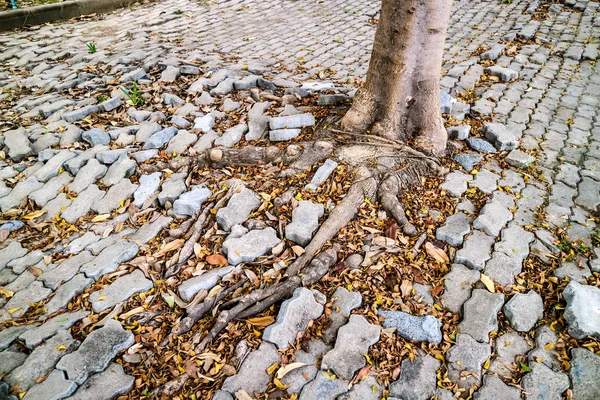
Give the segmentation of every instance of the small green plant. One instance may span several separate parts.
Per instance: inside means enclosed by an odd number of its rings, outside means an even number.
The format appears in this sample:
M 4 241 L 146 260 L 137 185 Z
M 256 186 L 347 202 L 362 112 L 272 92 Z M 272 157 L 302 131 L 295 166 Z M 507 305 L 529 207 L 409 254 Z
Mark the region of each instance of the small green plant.
M 174 11 L 173 14 L 178 15 L 180 15 L 184 13 L 182 10 L 178 9 Z
M 108 100 L 109 97 L 107 95 L 101 94 L 102 95 L 98 95 L 97 98 L 98 102 L 103 102 L 107 100 Z
M 97 49 L 95 44 L 91 42 L 87 42 L 86 45 L 90 54 L 92 54 L 96 53 Z
M 134 81 L 132 90 L 130 92 L 124 89 L 125 88 L 120 88 L 123 93 L 124 93 L 134 106 L 141 105 L 145 102 L 141 94 L 138 89 L 137 83 L 135 82 Z

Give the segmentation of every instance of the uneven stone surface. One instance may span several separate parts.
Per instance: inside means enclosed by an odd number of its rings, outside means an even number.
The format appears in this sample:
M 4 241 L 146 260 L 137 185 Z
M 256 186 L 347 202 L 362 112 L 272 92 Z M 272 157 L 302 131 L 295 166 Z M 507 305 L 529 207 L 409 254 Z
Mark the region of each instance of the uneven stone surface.
M 478 400 L 494 399 L 499 400 L 521 400 L 521 394 L 519 389 L 507 385 L 499 378 L 493 375 L 486 375 L 483 379 L 483 386 L 474 394 L 473 399 Z
M 404 359 L 401 365 L 402 371 L 397 381 L 393 382 L 390 386 L 390 396 L 396 397 L 401 399 L 412 400 L 427 399 L 435 395 L 437 384 L 437 378 L 436 374 L 441 365 L 441 361 L 429 355 L 417 355 L 414 360 Z
M 341 379 L 336 379 L 338 378 L 331 379 L 330 375 L 320 370 L 317 374 L 315 379 L 305 386 L 299 396 L 299 400 L 326 399 L 333 399 L 344 393 L 348 390 L 348 381 Z
M 600 318 L 598 318 L 598 311 L 600 308 L 600 289 L 594 286 L 580 284 L 572 280 L 563 292 L 563 296 L 567 303 L 564 315 L 565 320 L 569 326 L 568 331 L 571 336 L 578 339 L 582 339 L 587 336 L 592 336 L 600 339 Z
M 223 384 L 222 389 L 232 394 L 242 389 L 252 396 L 256 393 L 261 393 L 265 391 L 271 378 L 266 370 L 273 364 L 280 361 L 280 357 L 275 346 L 267 342 L 262 342 L 258 349 L 250 353 L 246 358 L 240 367 L 237 374 L 226 379 Z
M 480 273 L 472 270 L 460 264 L 453 264 L 450 271 L 445 278 L 445 289 L 442 297 L 443 303 L 445 308 L 454 313 L 461 313 L 463 304 L 470 298 L 473 284 L 480 280 Z
M 324 164 L 320 166 L 317 170 L 310 183 L 305 186 L 305 189 L 314 191 L 326 180 L 328 179 L 331 174 L 337 167 L 338 164 L 333 160 L 327 159 Z
M 227 256 L 228 262 L 234 266 L 244 262 L 251 262 L 270 251 L 274 247 L 281 242 L 274 229 L 269 227 L 264 229 L 251 231 L 240 237 L 226 240 L 223 244 L 222 250 Z
M 219 209 L 216 216 L 217 221 L 223 230 L 228 231 L 235 225 L 243 223 L 248 219 L 250 214 L 260 206 L 261 202 L 257 195 L 247 188 L 243 188 L 240 192 L 233 195 L 229 201 L 226 207 Z
M 491 350 L 487 343 L 479 343 L 467 334 L 458 334 L 456 337 L 456 344 L 446 352 L 446 357 L 448 368 L 448 378 L 462 388 L 468 389 L 474 385 L 479 385 L 481 381 L 481 371 L 483 363 L 491 356 Z M 466 375 L 466 379 L 461 377 Z
M 536 322 L 543 317 L 544 306 L 542 298 L 534 291 L 530 290 L 527 294 L 516 293 L 504 306 L 504 313 L 514 329 L 521 332 L 527 332 L 532 329 Z
M 126 300 L 134 294 L 139 292 L 143 292 L 151 289 L 153 285 L 152 281 L 146 278 L 141 270 L 137 269 L 128 275 L 124 275 L 118 278 L 111 284 L 100 291 L 91 293 L 89 297 L 92 303 L 92 307 L 95 312 L 99 313 L 109 308 L 111 308 L 117 304 Z
M 67 313 L 58 315 L 48 320 L 42 325 L 38 327 L 30 329 L 19 336 L 19 339 L 25 342 L 26 346 L 32 349 L 44 340 L 52 336 L 61 330 L 65 330 L 69 328 L 77 322 L 90 314 L 86 311 L 77 311 L 72 313 Z
M 571 349 L 571 354 L 572 358 L 569 373 L 573 388 L 573 398 L 578 399 L 590 400 L 596 398 L 600 390 L 600 382 L 597 378 L 600 374 L 600 356 L 597 355 L 586 349 L 579 348 Z
M 464 213 L 459 212 L 447 218 L 445 225 L 437 229 L 436 234 L 436 239 L 444 241 L 452 246 L 457 247 L 463 243 L 464 236 L 470 233 L 472 218 Z
M 464 265 L 477 270 L 483 270 L 486 261 L 491 258 L 491 249 L 495 239 L 478 230 L 474 230 L 472 234 L 466 239 L 462 249 L 459 250 L 456 254 L 455 263 Z
M 280 349 L 284 349 L 289 347 L 290 343 L 294 343 L 298 334 L 306 329 L 310 321 L 318 318 L 323 313 L 323 306 L 316 302 L 312 292 L 305 288 L 297 288 L 291 298 L 282 303 L 276 322 L 266 328 L 263 334 L 263 339 L 275 344 Z
M 115 244 L 108 247 L 101 251 L 96 258 L 82 265 L 80 270 L 89 278 L 96 279 L 107 273 L 112 272 L 118 267 L 120 263 L 128 261 L 136 255 L 139 247 L 135 244 L 126 240 L 120 240 Z
M 221 278 L 233 270 L 233 266 L 229 266 L 220 268 L 214 269 L 184 281 L 179 287 L 179 296 L 185 301 L 190 301 L 194 295 L 204 289 L 210 291 L 218 282 Z
M 190 191 L 182 194 L 173 204 L 173 210 L 176 216 L 180 217 L 191 216 L 200 211 L 203 203 L 212 195 L 212 191 L 204 186 L 198 185 L 192 187 Z
M 531 371 L 524 376 L 522 382 L 523 389 L 525 393 L 525 399 L 538 399 L 542 398 L 547 399 L 561 399 L 564 391 L 569 388 L 569 379 L 566 374 L 554 372 L 545 365 L 540 363 L 532 363 L 532 365 L 530 364 Z
M 285 231 L 286 239 L 290 240 L 302 246 L 306 246 L 312 238 L 313 233 L 319 226 L 318 220 L 324 215 L 324 206 L 319 203 L 316 204 L 309 201 L 300 201 L 297 207 L 292 211 L 292 222 L 285 227 Z
M 101 400 L 109 398 L 113 398 L 118 395 L 127 392 L 132 386 L 135 380 L 133 376 L 125 374 L 121 365 L 116 363 L 111 363 L 105 370 L 92 376 L 82 385 L 76 391 L 69 399 L 76 400 Z
M 442 339 L 441 322 L 432 316 L 415 316 L 399 311 L 390 311 L 380 310 L 379 315 L 384 317 L 383 326 L 386 328 L 396 328 L 396 332 L 402 337 L 408 340 L 419 342 L 425 341 L 438 344 Z
M 305 365 L 291 371 L 284 376 L 281 380 L 282 383 L 287 386 L 286 392 L 289 394 L 299 393 L 306 384 L 310 382 L 316 377 L 319 370 L 317 366 L 319 361 L 323 354 L 332 349 L 319 339 L 314 339 L 308 342 L 306 351 L 300 349 L 295 352 L 295 362 L 304 363 Z
M 458 326 L 461 333 L 470 335 L 471 337 L 480 342 L 487 342 L 489 339 L 489 333 L 498 330 L 497 314 L 500 310 L 504 302 L 504 296 L 500 293 L 491 293 L 483 289 L 474 289 L 470 299 L 464 305 L 464 317 L 462 321 Z

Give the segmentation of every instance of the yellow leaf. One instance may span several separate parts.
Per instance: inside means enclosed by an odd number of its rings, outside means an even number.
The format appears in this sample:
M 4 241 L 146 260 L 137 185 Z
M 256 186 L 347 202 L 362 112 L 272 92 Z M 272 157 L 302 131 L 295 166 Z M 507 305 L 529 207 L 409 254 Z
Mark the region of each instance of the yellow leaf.
M 337 379 L 335 374 L 329 374 L 325 372 L 322 372 L 322 375 L 328 379 L 333 380 Z
M 281 379 L 288 373 L 294 370 L 302 367 L 306 365 L 308 365 L 307 364 L 299 362 L 295 362 L 289 364 L 284 367 L 281 367 L 277 372 L 276 379 Z
M 48 210 L 40 210 L 33 212 L 23 217 L 25 219 L 29 220 L 37 218 L 43 215 Z
M 485 369 L 489 369 L 490 363 L 490 358 L 488 358 L 484 364 L 483 367 Z
M 102 215 L 98 215 L 91 220 L 91 222 L 100 222 L 105 221 L 110 218 L 110 214 L 100 214 Z
M 548 350 L 552 350 L 555 346 L 555 344 L 553 343 L 549 343 L 545 345 L 545 349 Z
M 493 293 L 495 292 L 495 288 L 493 280 L 487 276 L 482 273 L 480 278 L 481 282 L 485 285 L 488 290 Z
M 269 366 L 266 371 L 269 375 L 273 374 L 279 365 L 278 361 Z
M 65 350 L 68 348 L 64 345 L 61 345 L 57 347 L 57 351 L 60 351 Z
M 276 387 L 282 390 L 286 390 L 289 385 L 284 385 L 279 379 L 275 378 L 274 379 L 273 381 Z
M 272 324 L 275 320 L 276 319 L 272 316 L 267 316 L 263 317 L 259 317 L 253 318 L 247 320 L 251 325 L 265 327 Z
M 162 255 L 174 250 L 176 250 L 184 246 L 184 240 L 180 239 L 176 240 L 174 240 L 164 245 L 158 253 L 158 255 Z
M 102 301 L 106 299 L 106 296 L 101 296 L 96 299 L 98 301 Z
M 14 307 L 16 308 L 9 309 L 6 311 L 10 314 L 12 314 L 21 309 L 20 307 Z
M 12 297 L 14 294 L 14 292 L 6 289 L 4 287 L 0 287 L 0 294 L 7 297 Z

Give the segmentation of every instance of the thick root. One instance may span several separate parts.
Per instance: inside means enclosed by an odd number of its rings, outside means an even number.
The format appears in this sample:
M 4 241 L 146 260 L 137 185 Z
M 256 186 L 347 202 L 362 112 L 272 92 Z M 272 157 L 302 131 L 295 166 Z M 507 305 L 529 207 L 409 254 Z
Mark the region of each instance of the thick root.
M 416 236 L 418 233 L 414 225 L 409 222 L 401 203 L 398 199 L 398 195 L 401 189 L 400 179 L 396 173 L 390 174 L 383 181 L 378 190 L 378 196 L 381 203 L 385 210 L 390 213 L 392 217 L 396 220 L 404 233 L 409 236 Z

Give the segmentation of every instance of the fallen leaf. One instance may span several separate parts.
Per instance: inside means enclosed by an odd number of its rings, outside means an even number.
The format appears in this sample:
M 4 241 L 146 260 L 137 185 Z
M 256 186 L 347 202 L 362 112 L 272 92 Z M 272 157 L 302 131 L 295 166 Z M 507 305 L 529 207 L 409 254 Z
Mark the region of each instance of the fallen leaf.
M 252 400 L 252 396 L 251 398 L 246 391 L 242 390 L 238 391 L 235 394 L 237 400 Z
M 184 246 L 184 240 L 180 239 L 176 240 L 174 240 L 164 245 L 157 254 L 157 256 L 163 255 L 169 252 L 176 250 Z
M 161 293 L 161 295 L 170 308 L 173 308 L 175 303 L 175 299 L 174 296 L 168 295 L 164 294 L 166 293 Z
M 100 214 L 102 215 L 98 215 L 91 220 L 91 222 L 101 222 L 105 221 L 110 218 L 110 214 Z
M 61 345 L 57 347 L 57 351 L 65 350 L 68 348 L 64 345 Z
M 495 288 L 493 280 L 487 276 L 482 273 L 480 278 L 481 282 L 485 285 L 488 290 L 493 293 L 495 292 Z
M 402 282 L 400 288 L 401 292 L 403 297 L 406 297 L 411 293 L 412 289 L 412 282 L 408 280 L 402 280 Z
M 432 242 L 427 242 L 425 245 L 425 249 L 428 255 L 429 255 L 433 258 L 438 262 L 444 264 L 449 263 L 449 259 L 447 255 L 442 249 L 438 248 L 431 243 Z
M 277 379 L 281 379 L 288 373 L 294 370 L 302 367 L 308 364 L 304 363 L 298 362 L 296 362 L 288 364 L 284 367 L 281 367 L 277 372 L 277 376 L 276 374 Z
M 389 338 L 393 339 L 393 335 L 396 330 L 396 328 L 395 327 L 392 327 L 388 328 L 383 328 L 381 329 L 384 334 Z
M 214 254 L 206 257 L 206 262 L 211 265 L 215 265 L 224 266 L 228 265 L 228 261 L 227 260 L 223 255 L 219 254 Z
M 265 327 L 274 323 L 275 319 L 273 316 L 263 316 L 265 317 L 260 317 L 252 318 L 248 319 L 247 322 L 254 326 L 258 326 Z
M 6 311 L 10 314 L 12 314 L 21 309 L 21 307 L 14 307 L 16 308 L 9 309 Z
M 48 210 L 40 210 L 33 212 L 23 217 L 24 219 L 29 220 L 37 218 L 43 215 Z
M 0 287 L 0 294 L 7 297 L 12 297 L 14 295 L 14 291 L 12 291 L 8 290 L 3 287 Z

